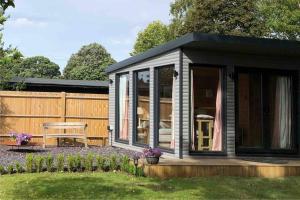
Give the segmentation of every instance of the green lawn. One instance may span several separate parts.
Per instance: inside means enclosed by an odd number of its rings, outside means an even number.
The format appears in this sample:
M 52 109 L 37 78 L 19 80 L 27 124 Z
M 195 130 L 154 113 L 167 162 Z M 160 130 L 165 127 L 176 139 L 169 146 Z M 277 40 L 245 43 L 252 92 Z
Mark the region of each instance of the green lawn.
M 135 198 L 142 199 L 201 199 L 238 198 L 243 199 L 248 198 L 254 198 L 267 199 L 271 198 L 282 199 L 293 199 L 300 198 L 300 177 L 293 177 L 281 179 L 242 178 L 230 177 L 215 177 L 201 178 L 179 179 L 162 180 L 140 177 L 138 178 L 121 173 L 111 173 L 58 173 L 24 174 L 6 175 L 0 177 L 0 199 L 98 199 L 131 199 Z

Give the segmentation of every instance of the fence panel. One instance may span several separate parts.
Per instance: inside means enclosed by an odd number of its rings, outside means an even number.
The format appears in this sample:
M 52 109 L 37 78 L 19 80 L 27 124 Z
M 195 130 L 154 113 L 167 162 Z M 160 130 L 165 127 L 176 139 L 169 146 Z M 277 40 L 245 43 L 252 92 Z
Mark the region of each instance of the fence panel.
M 9 133 L 13 131 L 20 132 L 29 133 L 34 136 L 33 140 L 41 142 L 42 136 L 42 124 L 46 122 L 78 122 L 76 121 L 84 122 L 88 124 L 87 132 L 90 145 L 100 145 L 107 144 L 107 140 L 108 134 L 106 129 L 108 124 L 108 95 L 104 94 L 92 94 L 72 93 L 34 92 L 0 91 L 0 139 L 3 140 L 8 139 Z M 56 145 L 56 139 L 48 139 L 47 144 Z

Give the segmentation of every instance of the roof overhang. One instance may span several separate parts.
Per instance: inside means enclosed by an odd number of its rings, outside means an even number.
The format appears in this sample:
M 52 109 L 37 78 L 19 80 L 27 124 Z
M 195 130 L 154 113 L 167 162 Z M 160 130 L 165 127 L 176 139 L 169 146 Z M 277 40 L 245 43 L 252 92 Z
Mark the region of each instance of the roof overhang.
M 219 51 L 234 52 L 253 54 L 264 55 L 272 55 L 298 57 L 300 56 L 300 41 L 294 41 L 271 39 L 259 38 L 247 37 L 233 36 L 212 34 L 194 33 L 190 33 L 179 38 L 171 41 L 167 43 L 156 47 L 149 50 L 144 53 L 129 58 L 120 62 L 116 63 L 112 65 L 107 68 L 106 73 L 111 73 L 120 70 L 129 66 L 143 61 L 156 56 L 166 53 L 175 49 L 182 48 L 191 48 L 213 50 Z

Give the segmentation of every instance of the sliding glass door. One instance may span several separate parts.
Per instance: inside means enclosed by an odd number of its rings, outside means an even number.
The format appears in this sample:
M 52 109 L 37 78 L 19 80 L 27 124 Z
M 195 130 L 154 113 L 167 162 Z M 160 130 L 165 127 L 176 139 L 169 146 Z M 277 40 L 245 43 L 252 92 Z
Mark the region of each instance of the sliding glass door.
M 275 152 L 288 152 L 293 150 L 295 146 L 294 129 L 293 123 L 295 107 L 294 106 L 294 96 L 293 92 L 294 80 L 292 74 L 285 72 L 279 72 L 260 70 L 262 71 L 239 70 L 237 80 L 237 108 L 238 112 L 237 119 L 237 148 L 238 152 L 246 153 L 257 152 Z

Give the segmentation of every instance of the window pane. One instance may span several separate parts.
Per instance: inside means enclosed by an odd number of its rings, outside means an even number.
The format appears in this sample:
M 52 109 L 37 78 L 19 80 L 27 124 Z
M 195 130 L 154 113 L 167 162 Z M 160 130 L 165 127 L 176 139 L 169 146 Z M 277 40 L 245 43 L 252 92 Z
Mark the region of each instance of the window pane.
M 166 148 L 173 149 L 175 144 L 175 138 L 173 125 L 174 117 L 173 109 L 174 103 L 174 82 L 175 78 L 173 76 L 174 67 L 163 67 L 158 69 L 158 89 L 159 111 L 159 123 L 158 127 L 159 127 L 158 145 L 161 147 Z
M 118 90 L 119 88 L 118 95 L 118 133 L 119 139 L 124 140 L 128 140 L 128 128 L 129 128 L 128 124 L 129 104 L 129 87 L 128 74 L 124 74 L 119 76 L 118 77 Z
M 238 91 L 239 117 L 238 115 L 239 120 L 238 124 L 239 138 L 239 143 L 241 147 L 261 147 L 263 144 L 262 121 L 262 89 L 261 91 L 262 78 L 259 73 L 240 73 L 238 77 Z
M 136 120 L 137 118 L 136 125 L 137 125 L 136 130 L 136 142 L 142 144 L 149 144 L 149 113 L 149 100 L 150 94 L 149 90 L 150 82 L 150 75 L 149 70 L 145 71 L 140 71 L 136 73 L 136 103 L 137 101 L 136 110 Z
M 221 69 L 212 67 L 193 67 L 191 70 L 191 89 L 190 93 L 191 105 L 191 151 L 222 151 L 222 129 L 223 125 L 222 118 L 222 92 L 221 73 Z

